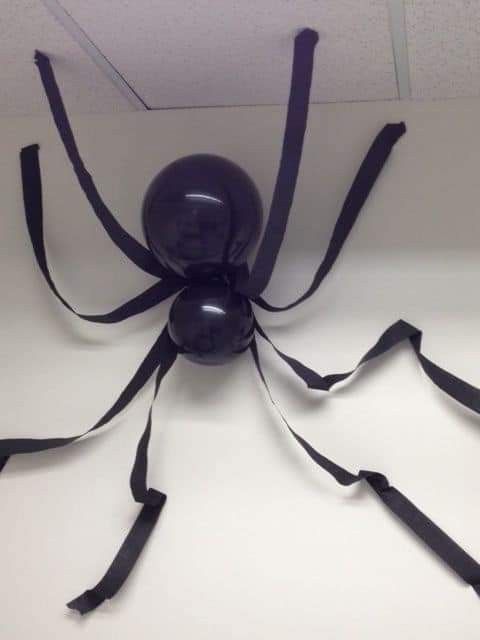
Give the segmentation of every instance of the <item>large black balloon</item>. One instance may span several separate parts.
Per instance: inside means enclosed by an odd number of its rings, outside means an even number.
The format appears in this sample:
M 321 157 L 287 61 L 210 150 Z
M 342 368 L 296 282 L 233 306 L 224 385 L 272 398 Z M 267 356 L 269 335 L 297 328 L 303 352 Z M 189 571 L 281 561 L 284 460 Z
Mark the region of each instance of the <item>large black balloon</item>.
M 252 341 L 254 329 L 254 320 L 251 305 L 248 299 L 233 291 L 229 285 L 221 281 L 213 281 L 208 283 L 193 284 L 182 291 L 175 300 L 170 311 L 168 327 L 170 336 L 184 356 L 194 362 L 213 365 L 225 363 L 234 356 L 246 350 Z
M 159 261 L 180 275 L 190 278 L 202 278 L 214 275 L 231 273 L 246 262 L 247 255 L 258 239 L 262 221 L 262 206 L 255 184 L 241 168 L 229 160 L 213 155 L 200 154 L 184 157 L 170 164 L 156 176 L 148 188 L 143 205 L 143 223 L 147 243 Z

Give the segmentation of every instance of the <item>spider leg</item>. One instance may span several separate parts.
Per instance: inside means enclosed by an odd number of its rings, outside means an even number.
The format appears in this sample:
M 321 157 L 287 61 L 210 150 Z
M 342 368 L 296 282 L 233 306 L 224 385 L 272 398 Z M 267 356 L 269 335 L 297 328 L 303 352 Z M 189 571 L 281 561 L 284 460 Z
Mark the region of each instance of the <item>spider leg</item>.
M 147 424 L 138 444 L 135 460 L 130 479 L 131 490 L 135 501 L 143 505 L 133 525 L 106 573 L 96 585 L 68 603 L 67 606 L 83 615 L 95 609 L 107 599 L 112 599 L 124 583 L 136 562 L 158 519 L 166 500 L 166 495 L 152 488 L 147 488 L 148 454 L 148 446 L 151 432 L 152 416 L 152 408 L 162 380 L 175 361 L 178 353 L 176 347 L 170 339 L 164 341 L 161 364 L 157 373 L 154 394 L 148 416 Z
M 170 340 L 166 326 L 141 363 L 133 376 L 112 406 L 91 428 L 79 435 L 67 437 L 37 439 L 29 438 L 14 438 L 0 439 L 0 470 L 4 467 L 10 456 L 20 454 L 33 453 L 66 446 L 103 427 L 125 408 L 145 385 L 161 363 L 165 353 L 170 347 Z
M 384 354 L 404 340 L 408 340 L 423 370 L 433 383 L 448 395 L 464 406 L 480 415 L 480 389 L 473 386 L 437 365 L 421 353 L 422 331 L 410 324 L 402 320 L 397 321 L 386 330 L 351 371 L 322 376 L 299 361 L 289 356 L 277 349 L 256 320 L 256 330 L 265 340 L 269 342 L 279 356 L 306 384 L 310 389 L 328 391 L 336 384 L 352 376 L 363 364 Z
M 147 310 L 181 289 L 184 285 L 183 279 L 174 275 L 170 275 L 111 312 L 104 314 L 83 314 L 76 311 L 59 292 L 53 280 L 49 271 L 44 242 L 43 223 L 42 188 L 39 160 L 38 145 L 32 145 L 22 149 L 20 156 L 26 223 L 36 259 L 40 269 L 51 290 L 64 306 L 81 318 L 90 322 L 103 323 L 111 323 L 118 322 Z
M 56 82 L 49 58 L 43 53 L 36 51 L 35 60 L 55 124 L 80 185 L 95 214 L 111 239 L 129 259 L 141 269 L 146 272 L 156 276 L 166 277 L 171 273 L 159 263 L 148 249 L 140 243 L 121 226 L 103 201 L 96 187 L 90 174 L 87 170 L 79 153 L 58 86 Z
M 255 303 L 266 310 L 273 312 L 283 311 L 293 308 L 310 297 L 318 288 L 334 264 L 357 219 L 364 204 L 395 144 L 406 131 L 405 123 L 401 122 L 397 124 L 387 124 L 379 133 L 372 144 L 360 167 L 346 198 L 336 223 L 323 260 L 317 270 L 310 286 L 304 294 L 294 301 L 284 306 L 274 306 L 259 296 L 254 299 Z
M 280 163 L 266 227 L 248 280 L 240 284 L 239 291 L 252 298 L 256 298 L 265 289 L 271 277 L 286 228 L 295 190 L 301 158 L 308 113 L 310 89 L 312 77 L 314 49 L 318 41 L 318 33 L 311 29 L 304 29 L 295 37 L 290 93 Z
M 251 351 L 258 372 L 263 384 L 272 403 L 290 433 L 314 462 L 328 473 L 340 484 L 344 486 L 350 486 L 362 480 L 366 481 L 387 508 L 396 516 L 454 571 L 461 578 L 480 596 L 480 565 L 453 540 L 397 489 L 389 484 L 388 480 L 383 474 L 373 471 L 362 470 L 357 473 L 353 473 L 331 461 L 312 447 L 309 443 L 293 430 L 281 412 L 270 391 L 261 367 L 257 346 L 255 340 L 251 344 Z

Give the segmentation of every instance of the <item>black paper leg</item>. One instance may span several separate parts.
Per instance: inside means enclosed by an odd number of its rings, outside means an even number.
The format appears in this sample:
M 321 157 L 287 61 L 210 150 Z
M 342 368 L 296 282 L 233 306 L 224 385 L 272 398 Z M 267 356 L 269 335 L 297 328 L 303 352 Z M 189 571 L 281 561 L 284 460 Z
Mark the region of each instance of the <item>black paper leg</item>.
M 299 361 L 287 355 L 276 348 L 256 320 L 256 330 L 274 349 L 279 356 L 305 383 L 310 389 L 328 391 L 337 383 L 349 378 L 365 363 L 382 355 L 403 341 L 408 339 L 423 370 L 433 383 L 443 391 L 458 402 L 480 415 L 480 390 L 438 366 L 421 353 L 422 331 L 403 320 L 399 320 L 388 328 L 369 351 L 364 355 L 355 368 L 347 372 L 322 376 Z
M 397 124 L 387 124 L 376 137 L 360 167 L 344 203 L 336 223 L 324 258 L 316 272 L 311 284 L 305 293 L 292 303 L 282 306 L 275 306 L 270 304 L 261 297 L 255 297 L 255 303 L 267 310 L 273 312 L 283 311 L 293 308 L 311 296 L 318 288 L 334 264 L 357 219 L 364 204 L 391 152 L 398 139 L 406 132 L 406 125 L 402 122 Z
M 461 578 L 480 596 L 480 565 L 396 488 L 390 485 L 388 479 L 381 473 L 363 470 L 356 474 L 350 472 L 322 455 L 297 433 L 293 430 L 283 415 L 272 396 L 263 373 L 260 362 L 255 340 L 250 347 L 257 370 L 273 405 L 290 433 L 314 462 L 328 473 L 341 485 L 348 486 L 360 481 L 365 480 L 388 509 L 393 513 L 456 573 Z
M 68 445 L 82 438 L 87 434 L 104 426 L 129 404 L 137 394 L 145 385 L 162 362 L 165 353 L 170 354 L 171 343 L 166 326 L 140 365 L 132 378 L 109 410 L 90 429 L 79 435 L 68 437 L 39 439 L 27 438 L 10 438 L 0 440 L 0 460 L 5 465 L 9 456 L 13 455 L 39 452 Z
M 159 264 L 151 252 L 123 229 L 103 201 L 95 185 L 80 156 L 56 80 L 48 57 L 37 50 L 35 57 L 35 62 L 39 70 L 41 79 L 57 129 L 73 167 L 80 185 L 95 214 L 111 239 L 134 264 L 147 273 L 158 276 L 168 276 L 169 272 Z
M 304 29 L 295 37 L 294 53 L 289 101 L 280 162 L 268 219 L 249 279 L 239 287 L 239 291 L 248 297 L 255 298 L 264 290 L 270 280 L 285 232 L 294 195 L 301 158 L 307 121 L 313 66 L 314 49 L 318 41 L 318 33 L 310 29 Z
M 64 306 L 81 318 L 90 322 L 103 323 L 112 323 L 121 321 L 149 309 L 184 287 L 184 281 L 179 277 L 172 275 L 156 283 L 140 294 L 111 312 L 104 314 L 84 314 L 76 312 L 59 292 L 53 280 L 49 271 L 44 242 L 42 188 L 38 149 L 38 145 L 32 145 L 23 149 L 20 154 L 22 179 L 26 221 L 35 257 L 42 273 L 51 290 Z
M 177 354 L 176 346 L 169 340 L 165 340 L 160 367 L 156 377 L 155 392 L 149 412 L 146 428 L 139 442 L 130 480 L 131 491 L 135 501 L 143 505 L 139 514 L 112 563 L 103 577 L 95 587 L 87 590 L 80 596 L 69 602 L 67 606 L 83 615 L 95 609 L 106 600 L 114 597 L 128 577 L 143 549 L 158 519 L 166 500 L 166 495 L 152 488 L 147 488 L 148 454 L 148 447 L 151 431 L 153 403 L 157 395 L 162 380 L 175 361 Z

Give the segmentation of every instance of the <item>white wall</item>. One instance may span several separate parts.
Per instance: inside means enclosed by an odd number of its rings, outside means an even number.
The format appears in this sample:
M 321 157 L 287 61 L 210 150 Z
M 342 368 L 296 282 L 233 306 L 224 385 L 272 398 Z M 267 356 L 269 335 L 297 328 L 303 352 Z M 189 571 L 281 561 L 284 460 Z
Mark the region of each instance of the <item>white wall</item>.
M 137 511 L 129 495 L 128 480 L 137 440 L 144 426 L 151 388 L 105 434 L 63 450 L 12 459 L 0 477 L 0 591 L 2 640 L 101 638 L 231 639 L 404 638 L 477 639 L 480 610 L 478 598 L 390 516 L 366 489 L 343 490 L 302 455 L 271 411 L 247 354 L 230 366 L 205 370 L 181 360 L 167 379 L 158 399 L 150 461 L 150 483 L 170 495 L 161 520 L 133 575 L 117 598 L 84 620 L 66 611 L 64 603 L 95 583 L 107 567 Z M 318 263 L 343 197 L 372 138 L 385 122 L 405 119 L 409 130 L 392 155 L 336 268 L 312 300 L 296 310 L 276 316 L 259 311 L 259 317 L 279 345 L 324 373 L 349 369 L 389 324 L 401 317 L 425 330 L 424 352 L 437 362 L 472 383 L 480 384 L 479 351 L 480 137 L 478 100 L 414 104 L 395 102 L 314 106 L 288 239 L 267 297 L 273 302 L 289 301 L 304 289 Z M 77 434 L 95 422 L 125 383 L 165 322 L 168 304 L 116 327 L 84 326 L 53 300 L 34 263 L 23 219 L 18 160 L 20 146 L 37 140 L 41 145 L 48 247 L 52 269 L 62 293 L 82 311 L 106 311 L 146 286 L 149 279 L 127 263 L 109 241 L 87 207 L 49 118 L 19 118 L 0 121 L 1 361 L 3 365 L 1 437 Z M 262 345 L 274 391 L 294 426 L 327 455 L 353 471 L 368 467 L 382 472 L 479 560 L 479 420 L 434 390 L 405 346 L 327 397 L 306 391 Z M 228 156 L 251 172 L 268 204 L 276 170 L 285 109 L 265 107 L 171 111 L 74 118 L 82 154 L 105 198 L 125 226 L 140 238 L 140 202 L 149 180 L 160 167 L 184 153 L 210 151 Z

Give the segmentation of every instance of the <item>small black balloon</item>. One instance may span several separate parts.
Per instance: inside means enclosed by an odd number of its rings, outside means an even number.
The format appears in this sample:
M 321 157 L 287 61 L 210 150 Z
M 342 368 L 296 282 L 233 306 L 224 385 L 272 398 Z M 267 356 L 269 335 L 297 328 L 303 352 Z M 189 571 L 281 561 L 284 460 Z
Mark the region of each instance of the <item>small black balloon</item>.
M 213 275 L 228 274 L 246 263 L 247 256 L 258 239 L 262 222 L 262 205 L 256 186 L 247 174 L 236 164 L 219 156 L 199 154 L 182 158 L 170 164 L 156 176 L 148 188 L 143 205 L 143 220 L 145 236 L 149 247 L 160 262 L 180 275 L 189 278 L 205 278 Z
M 254 319 L 251 305 L 248 299 L 233 291 L 227 284 L 220 281 L 214 281 L 207 283 L 200 283 L 187 287 L 177 296 L 170 310 L 168 328 L 170 336 L 184 356 L 194 362 L 211 365 L 222 364 L 247 349 L 253 337 L 254 327 Z

